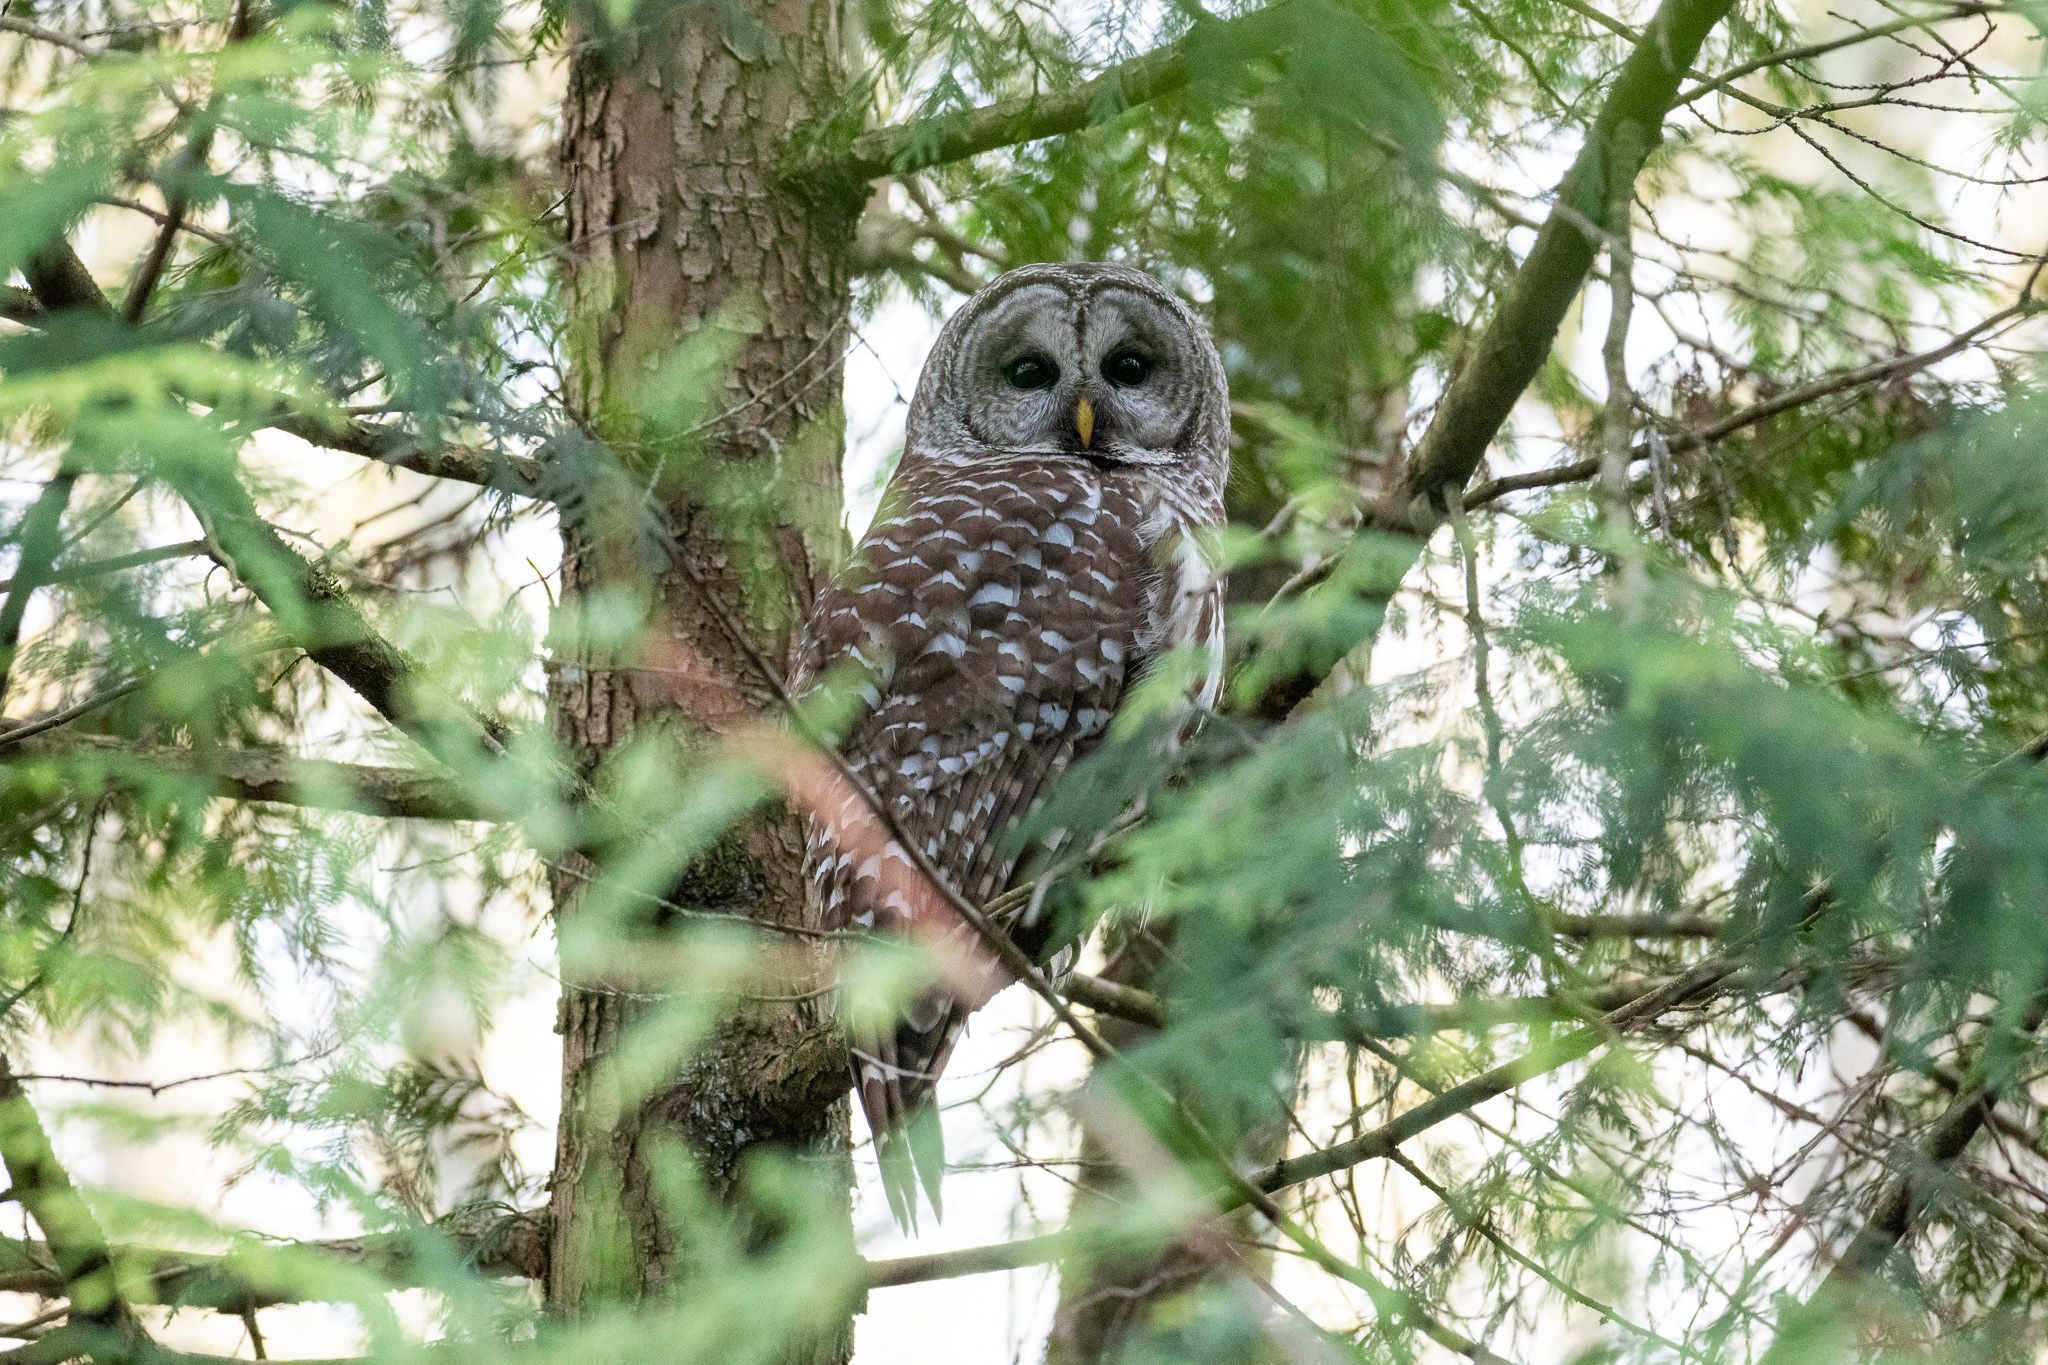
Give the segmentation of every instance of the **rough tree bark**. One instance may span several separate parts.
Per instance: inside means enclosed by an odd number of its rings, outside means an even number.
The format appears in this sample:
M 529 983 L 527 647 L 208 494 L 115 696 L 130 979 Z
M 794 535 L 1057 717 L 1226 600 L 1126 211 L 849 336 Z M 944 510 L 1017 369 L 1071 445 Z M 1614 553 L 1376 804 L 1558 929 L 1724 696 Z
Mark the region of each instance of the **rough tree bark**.
M 722 630 L 698 586 L 717 595 L 770 660 L 785 668 L 800 607 L 838 559 L 843 357 L 854 208 L 788 190 L 777 174 L 797 130 L 826 113 L 840 88 L 841 38 L 834 0 L 784 0 L 764 6 L 641 6 L 637 29 L 614 29 L 594 7 L 582 13 L 563 116 L 571 406 L 652 487 L 673 542 L 665 564 L 630 525 L 609 520 L 601 501 L 564 512 L 563 594 L 550 696 L 558 736 L 589 772 L 632 735 L 667 726 L 690 744 L 753 720 L 768 702 L 759 688 L 703 685 L 705 677 L 752 683 L 743 654 Z M 841 1154 L 833 1182 L 844 1211 L 844 1059 L 836 1030 L 812 1003 L 736 1004 L 683 1066 L 650 1096 L 621 1094 L 607 1064 L 643 1006 L 589 981 L 566 985 L 562 999 L 563 1107 L 553 1179 L 548 1301 L 561 1311 L 658 1292 L 687 1270 L 652 1180 L 656 1153 L 669 1145 L 687 1150 L 712 1193 L 738 1205 L 751 1152 L 763 1147 Z M 788 925 L 803 916 L 799 835 L 785 815 L 752 820 L 684 870 L 669 899 L 762 923 Z M 732 346 L 730 370 L 705 411 L 665 430 L 646 421 L 649 381 L 669 348 L 710 328 Z M 626 656 L 577 630 L 573 607 L 605 592 L 642 601 L 655 651 Z M 551 877 L 559 927 L 570 933 L 594 868 L 569 857 Z M 789 1360 L 844 1360 L 851 1316 L 790 1348 Z M 763 514 L 736 516 L 729 500 L 738 488 Z
M 1088 1365 L 1113 1359 L 1121 1346 L 1142 1333 L 1168 1306 L 1213 1277 L 1231 1275 L 1231 1267 L 1217 1265 L 1213 1252 L 1187 1241 L 1152 1256 L 1087 1256 L 1061 1264 L 1059 1299 L 1047 1344 L 1046 1365 Z M 1081 1162 L 1070 1217 L 1130 1199 L 1127 1181 L 1117 1169 L 1117 1154 L 1091 1125 L 1082 1124 Z M 1123 944 L 1104 974 L 1106 979 L 1154 991 L 1173 938 L 1171 924 L 1142 929 Z M 1119 1018 L 1105 1017 L 1096 1022 L 1101 1035 L 1121 1053 L 1137 1047 L 1158 1030 Z M 1232 1233 L 1247 1231 L 1253 1215 L 1240 1210 Z M 1279 1149 L 1247 1154 L 1270 1162 L 1284 1155 L 1284 1141 Z

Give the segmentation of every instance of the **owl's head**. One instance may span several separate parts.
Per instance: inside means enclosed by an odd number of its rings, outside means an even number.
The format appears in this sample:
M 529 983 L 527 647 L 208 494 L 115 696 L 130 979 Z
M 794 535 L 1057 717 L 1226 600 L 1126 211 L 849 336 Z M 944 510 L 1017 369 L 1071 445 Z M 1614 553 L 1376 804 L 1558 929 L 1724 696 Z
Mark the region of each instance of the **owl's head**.
M 1228 403 L 1224 373 L 1216 348 L 1199 320 L 1161 284 L 1143 272 L 1111 264 L 1047 264 L 1014 269 L 976 293 L 947 321 L 921 375 L 909 418 L 905 459 L 969 462 L 992 453 L 1032 455 L 1200 475 L 1220 487 L 1227 463 Z

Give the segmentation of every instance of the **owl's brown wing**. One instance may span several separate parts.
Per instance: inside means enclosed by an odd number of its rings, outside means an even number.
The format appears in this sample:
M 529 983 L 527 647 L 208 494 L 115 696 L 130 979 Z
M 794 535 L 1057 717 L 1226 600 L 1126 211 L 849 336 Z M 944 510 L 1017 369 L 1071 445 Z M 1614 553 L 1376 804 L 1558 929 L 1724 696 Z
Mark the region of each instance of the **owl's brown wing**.
M 869 530 L 849 571 L 822 594 L 813 611 L 807 672 L 822 678 L 849 664 L 864 684 L 866 707 L 840 747 L 844 758 L 953 888 L 978 906 L 1009 887 L 1020 862 L 1003 835 L 1102 734 L 1121 698 L 1143 641 L 1158 634 L 1148 623 L 1160 574 L 1140 542 L 1142 511 L 1132 488 L 1086 464 L 989 460 L 969 468 L 922 471 L 899 488 L 896 510 Z M 852 1039 L 856 1085 L 888 1170 L 892 1156 L 901 1175 L 905 1125 L 924 1106 L 974 1002 L 937 987 L 913 1002 L 892 1032 Z M 908 897 L 879 889 L 883 859 L 907 860 L 893 847 L 865 856 L 829 845 L 815 829 L 808 850 L 821 923 L 903 935 L 931 932 Z M 910 1156 L 937 1206 L 937 1164 L 922 1153 Z M 914 1217 L 908 1183 L 887 1181 L 900 1220 Z

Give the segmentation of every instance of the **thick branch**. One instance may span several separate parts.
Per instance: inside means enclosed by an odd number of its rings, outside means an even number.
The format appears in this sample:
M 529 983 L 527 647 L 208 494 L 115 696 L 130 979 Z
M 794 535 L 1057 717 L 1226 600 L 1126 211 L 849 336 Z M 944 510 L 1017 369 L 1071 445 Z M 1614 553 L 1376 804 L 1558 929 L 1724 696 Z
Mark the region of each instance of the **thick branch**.
M 81 260 L 67 242 L 61 239 L 32 257 L 23 269 L 32 296 L 45 313 L 77 308 L 111 314 L 111 305 Z
M 357 420 L 337 426 L 295 414 L 279 416 L 271 425 L 314 445 L 347 453 L 431 477 L 448 479 L 536 498 L 542 497 L 543 467 L 539 460 L 488 448 L 448 443 L 429 443 L 398 428 Z
M 16 286 L 0 287 L 0 317 L 12 322 L 32 324 L 42 321 L 45 311 L 31 290 Z
M 14 1196 L 41 1229 L 46 1239 L 44 1267 L 54 1290 L 69 1300 L 72 1322 L 125 1343 L 139 1342 L 142 1330 L 119 1293 L 108 1242 L 97 1220 L 61 1165 L 39 1118 L 5 1056 L 0 1056 L 0 1160 L 4 1160 Z
M 1282 1021 L 1282 1032 L 1304 1043 L 1357 1042 L 1374 1039 L 1427 1036 L 1440 1033 L 1481 1030 L 1512 1025 L 1584 1019 L 1588 1010 L 1614 1010 L 1667 983 L 1671 978 L 1648 981 L 1637 977 L 1617 979 L 1574 999 L 1540 995 L 1475 998 L 1447 1002 L 1396 1004 L 1372 1008 L 1317 1011 L 1303 1018 Z M 1100 1014 L 1159 1030 L 1178 1021 L 1170 1005 L 1155 992 L 1076 972 L 1064 980 L 1065 997 Z M 1802 972 L 1792 972 L 1780 979 L 1787 989 L 1804 978 Z
M 414 1278 L 421 1233 L 389 1233 L 313 1242 L 276 1244 L 256 1241 L 222 1255 L 122 1247 L 113 1253 L 128 1283 L 147 1285 L 147 1302 L 206 1308 L 236 1314 L 281 1304 L 318 1301 L 320 1277 L 292 1272 L 313 1262 L 328 1261 L 363 1267 L 402 1285 Z M 492 1278 L 543 1278 L 545 1267 L 545 1211 L 513 1212 L 478 1210 L 455 1214 L 434 1224 L 432 1232 L 479 1275 Z M 66 1292 L 62 1279 L 52 1271 L 53 1253 L 47 1243 L 0 1238 L 0 1291 L 53 1297 Z
M 873 130 L 856 137 L 842 153 L 807 156 L 790 168 L 788 179 L 817 183 L 859 183 L 887 174 L 903 174 L 998 149 L 1025 144 L 1110 121 L 1132 108 L 1186 88 L 1195 76 L 1194 51 L 1198 44 L 1247 35 L 1276 39 L 1282 31 L 1269 8 L 1220 23 L 1205 22 L 1179 40 L 1116 65 L 1069 89 L 1013 98 L 963 112 L 935 115 Z
M 0 764 L 54 758 L 95 762 L 117 779 L 133 774 L 158 773 L 204 781 L 212 794 L 241 801 L 269 802 L 390 817 L 438 820 L 488 820 L 495 817 L 479 809 L 457 785 L 441 778 L 410 770 L 305 758 L 279 750 L 216 749 L 203 752 L 184 747 L 135 744 L 109 737 L 71 733 L 32 738 L 0 754 Z
M 42 581 L 43 585 L 79 581 L 145 565 L 206 554 L 207 548 L 203 539 L 139 550 L 95 561 L 52 569 Z M 13 589 L 15 579 L 0 580 L 0 592 Z
M 1662 118 L 1709 32 L 1729 11 L 1733 0 L 1665 0 L 1622 68 L 1575 161 L 1555 193 L 1553 206 L 1532 248 L 1513 276 L 1497 311 L 1446 390 L 1403 475 L 1381 510 L 1381 519 L 1395 526 L 1408 526 L 1418 503 L 1427 511 L 1442 512 L 1446 489 L 1463 490 L 1515 405 L 1551 352 L 1558 329 L 1590 270 L 1614 201 L 1628 202 L 1617 192 L 1633 180 L 1662 135 Z

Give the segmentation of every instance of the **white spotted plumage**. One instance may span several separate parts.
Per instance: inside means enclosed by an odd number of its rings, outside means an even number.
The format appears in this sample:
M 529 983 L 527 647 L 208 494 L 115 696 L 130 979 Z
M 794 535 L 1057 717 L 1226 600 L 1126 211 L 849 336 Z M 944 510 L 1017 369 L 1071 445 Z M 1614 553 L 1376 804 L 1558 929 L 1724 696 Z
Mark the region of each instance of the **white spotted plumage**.
M 975 295 L 947 323 L 918 383 L 900 467 L 854 559 L 813 603 L 798 675 L 805 684 L 851 669 L 864 706 L 839 745 L 847 763 L 958 894 L 979 905 L 1010 888 L 1023 863 L 1003 835 L 1042 799 L 1058 776 L 1099 741 L 1133 682 L 1167 649 L 1198 643 L 1211 653 L 1204 705 L 1220 679 L 1221 585 L 1196 533 L 1221 521 L 1229 410 L 1220 359 L 1196 318 L 1149 276 L 1113 265 L 1056 265 L 1015 270 Z M 972 1005 L 937 986 L 914 1001 L 892 1029 L 850 1039 L 857 1090 L 884 1158 L 884 1181 L 899 1220 L 914 1220 L 913 1166 L 937 1206 L 937 1156 L 905 1144 L 904 1127 L 921 1116 Z M 854 865 L 813 825 L 807 859 L 820 925 L 909 934 L 911 907 L 899 893 L 882 893 L 881 856 L 907 862 L 899 847 Z M 1029 952 L 1042 950 L 1045 927 L 1026 914 L 1004 926 Z M 1019 358 L 1034 357 L 1053 377 L 1041 385 L 1015 383 Z M 1130 354 L 1143 358 L 1143 379 L 1126 384 Z

